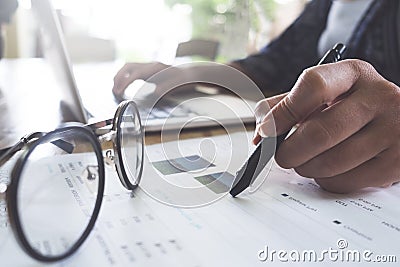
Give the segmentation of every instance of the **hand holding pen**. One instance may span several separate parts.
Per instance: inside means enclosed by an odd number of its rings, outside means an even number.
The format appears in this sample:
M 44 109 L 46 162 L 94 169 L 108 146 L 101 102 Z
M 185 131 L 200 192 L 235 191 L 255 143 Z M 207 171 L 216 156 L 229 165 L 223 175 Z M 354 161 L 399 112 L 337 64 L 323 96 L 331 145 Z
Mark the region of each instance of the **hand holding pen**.
M 308 69 L 301 75 L 293 88 L 289 93 L 261 101 L 258 105 L 258 110 L 259 121 L 257 125 L 257 133 L 254 139 L 255 144 L 262 138 L 263 142 L 271 136 L 278 136 L 277 141 L 279 145 L 275 154 L 276 161 L 282 168 L 293 168 L 302 176 L 312 178 L 323 188 L 332 192 L 344 193 L 351 192 L 367 187 L 382 187 L 389 186 L 400 180 L 400 103 L 400 88 L 382 77 L 369 63 L 359 60 L 344 60 L 339 63 L 316 66 Z M 297 130 L 285 140 L 282 136 L 296 124 L 300 124 Z M 243 189 L 238 190 L 239 180 L 231 191 L 232 196 L 239 194 Z M 272 108 L 267 114 L 262 111 L 268 103 Z

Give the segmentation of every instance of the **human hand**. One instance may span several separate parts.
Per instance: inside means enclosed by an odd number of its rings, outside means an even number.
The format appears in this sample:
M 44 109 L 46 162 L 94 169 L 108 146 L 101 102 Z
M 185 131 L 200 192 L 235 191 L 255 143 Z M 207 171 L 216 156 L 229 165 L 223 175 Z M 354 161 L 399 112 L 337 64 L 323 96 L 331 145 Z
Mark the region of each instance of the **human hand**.
M 112 91 L 115 97 L 120 100 L 123 100 L 123 96 L 126 88 L 134 81 L 139 79 L 146 80 L 155 74 L 169 67 L 169 66 L 159 62 L 153 62 L 149 63 L 126 63 L 117 73 L 114 78 L 114 85 Z
M 299 124 L 297 130 L 282 143 L 275 156 L 277 163 L 284 168 L 294 168 L 296 172 L 305 177 L 313 178 L 320 186 L 328 191 L 339 193 L 347 193 L 367 187 L 387 187 L 400 180 L 400 88 L 394 84 L 386 80 L 368 63 L 358 60 L 344 60 L 338 63 L 316 66 L 304 71 L 290 93 L 259 101 L 256 111 L 258 122 L 256 132 L 253 142 L 257 143 L 262 137 L 275 135 L 275 128 L 278 135 L 287 131 L 295 125 Z M 267 105 L 273 108 L 267 113 Z
M 156 98 L 162 96 L 167 93 L 178 93 L 193 89 L 195 84 L 197 84 L 202 77 L 207 75 L 207 72 L 213 71 L 213 68 L 209 68 L 205 65 L 189 64 L 178 66 L 172 66 L 157 62 L 150 63 L 127 63 L 120 69 L 114 78 L 114 85 L 112 90 L 116 99 L 122 101 L 124 98 L 124 92 L 130 84 L 136 80 L 140 79 L 155 85 L 155 90 L 151 92 Z M 136 94 L 140 96 L 144 93 L 146 96 L 148 92 L 138 91 L 145 90 L 149 87 L 141 86 Z

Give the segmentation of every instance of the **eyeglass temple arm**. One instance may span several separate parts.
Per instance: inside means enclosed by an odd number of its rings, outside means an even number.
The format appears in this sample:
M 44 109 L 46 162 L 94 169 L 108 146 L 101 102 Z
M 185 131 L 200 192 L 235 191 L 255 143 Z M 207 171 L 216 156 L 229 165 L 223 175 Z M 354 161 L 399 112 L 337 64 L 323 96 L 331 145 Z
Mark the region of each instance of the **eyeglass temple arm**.
M 40 132 L 34 132 L 23 137 L 13 146 L 7 149 L 4 153 L 0 158 L 0 167 L 4 165 L 13 155 L 19 151 L 27 144 L 33 140 L 41 137 L 46 133 Z
M 98 130 L 100 129 L 113 124 L 113 119 L 108 119 L 106 120 L 105 120 L 97 122 L 90 124 L 86 124 L 85 127 L 87 127 L 91 130 L 98 136 L 102 135 L 105 133 Z
M 9 159 L 13 157 L 14 154 L 21 150 L 24 146 L 25 145 L 29 144 L 32 140 L 35 140 L 45 135 L 45 133 L 41 132 L 35 132 L 21 138 L 20 141 L 10 148 L 8 148 L 0 158 L 0 167 L 4 165 Z M 51 143 L 56 146 L 63 150 L 69 154 L 71 154 L 73 151 L 75 147 L 74 145 L 68 142 L 61 139 L 58 139 L 51 142 Z
M 108 119 L 101 121 L 90 124 L 87 124 L 84 126 L 88 127 L 94 131 L 100 128 L 110 125 L 112 125 L 113 121 L 113 119 Z

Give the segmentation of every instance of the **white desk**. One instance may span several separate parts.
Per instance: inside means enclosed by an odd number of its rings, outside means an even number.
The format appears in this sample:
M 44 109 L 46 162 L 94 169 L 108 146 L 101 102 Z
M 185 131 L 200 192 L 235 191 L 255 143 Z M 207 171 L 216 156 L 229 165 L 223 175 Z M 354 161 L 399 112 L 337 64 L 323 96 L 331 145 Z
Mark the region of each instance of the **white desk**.
M 120 185 L 114 171 L 110 167 L 106 169 L 106 191 L 100 215 L 94 230 L 80 250 L 71 257 L 62 262 L 50 266 L 78 266 L 180 266 L 184 267 L 235 266 L 280 266 L 287 263 L 297 266 L 366 266 L 367 259 L 374 260 L 379 255 L 396 257 L 396 261 L 400 260 L 399 207 L 399 185 L 384 189 L 372 189 L 349 195 L 337 195 L 322 191 L 312 180 L 300 177 L 293 172 L 274 167 L 262 187 L 254 194 L 246 193 L 235 199 L 228 195 L 200 208 L 184 209 L 164 205 L 159 201 L 175 200 L 179 192 L 160 185 L 157 176 L 150 163 L 146 163 L 141 187 L 133 193 L 134 197 Z M 0 266 L 43 266 L 27 256 L 16 243 L 13 236 L 6 228 L 0 228 Z M 185 190 L 189 190 L 186 200 L 198 200 L 207 195 L 192 193 L 194 178 L 205 174 L 196 171 L 191 173 L 168 174 L 165 178 L 178 185 L 186 184 Z M 219 159 L 229 159 L 229 138 L 216 137 L 216 142 L 225 153 L 217 153 L 216 168 L 210 168 L 207 172 L 219 172 L 224 166 Z M 183 155 L 194 155 L 202 140 L 185 140 L 179 143 Z M 163 149 L 160 145 L 146 146 L 146 153 L 153 162 L 164 159 Z M 242 141 L 242 147 L 247 142 L 238 135 L 233 135 L 231 140 Z M 232 161 L 240 161 L 240 157 L 235 153 Z M 383 266 L 398 266 L 393 262 Z M 355 260 L 354 255 L 361 257 L 359 262 Z M 148 196 L 156 197 L 158 201 Z
M 0 149 L 13 143 L 24 135 L 33 131 L 47 131 L 53 129 L 59 124 L 62 119 L 61 113 L 59 109 L 59 94 L 55 80 L 52 72 L 42 59 L 18 59 L 14 60 L 2 59 L 0 62 L 0 121 L 1 125 L 0 134 Z

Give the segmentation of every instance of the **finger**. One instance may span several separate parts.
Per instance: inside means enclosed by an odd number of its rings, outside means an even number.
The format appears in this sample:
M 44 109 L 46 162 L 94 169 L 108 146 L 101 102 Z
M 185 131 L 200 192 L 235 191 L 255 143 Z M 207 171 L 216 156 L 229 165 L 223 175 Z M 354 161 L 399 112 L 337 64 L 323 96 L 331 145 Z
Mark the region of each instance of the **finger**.
M 314 180 L 324 189 L 330 192 L 337 193 L 347 193 L 354 192 L 361 189 L 369 187 L 382 187 L 390 185 L 396 182 L 400 181 L 400 166 L 398 163 L 400 159 L 400 147 L 396 146 L 381 153 L 376 157 L 368 161 L 352 170 L 340 175 L 328 178 L 318 178 Z
M 285 94 L 282 94 L 267 98 L 260 101 L 256 104 L 255 111 L 256 122 L 260 124 L 271 109 L 274 106 L 282 100 L 288 93 L 283 93 Z
M 154 92 L 154 95 L 162 97 L 163 96 L 168 93 L 173 94 L 177 94 L 188 91 L 192 90 L 194 91 L 196 87 L 195 83 L 191 84 L 177 84 L 176 80 L 167 79 L 169 80 L 157 84 L 156 88 Z
M 150 78 L 161 71 L 167 68 L 169 66 L 158 62 L 154 62 L 150 63 L 128 63 L 115 75 L 114 80 L 113 93 L 117 95 L 122 95 L 127 87 L 134 81 L 139 79 L 146 80 Z
M 363 83 L 364 79 L 358 79 L 365 73 L 371 73 L 371 71 L 365 71 L 364 68 L 373 68 L 367 63 L 356 60 L 345 60 L 337 63 L 322 65 L 310 68 L 304 71 L 297 81 L 295 85 L 287 96 L 275 106 L 271 110 L 265 118 L 265 122 L 274 118 L 276 126 L 276 133 L 279 134 L 286 132 L 297 123 L 307 118 L 310 114 L 321 106 L 333 102 L 339 96 L 348 91 L 358 83 Z M 271 134 L 268 129 L 263 127 L 262 131 L 267 136 Z
M 114 95 L 115 102 L 116 101 L 119 103 L 125 100 L 124 96 L 122 95 L 124 94 L 115 94 L 114 92 L 113 96 Z
M 190 76 L 190 68 L 186 68 L 188 69 L 173 66 L 169 66 L 159 70 L 148 78 L 147 82 L 151 83 L 156 84 L 156 88 L 154 92 L 155 95 L 160 97 L 168 93 L 174 93 L 181 90 L 185 90 L 188 86 L 185 85 L 192 84 L 196 80 Z M 193 85 L 192 88 L 193 90 Z
M 256 126 L 255 133 L 253 139 L 253 144 L 258 144 L 261 139 L 261 137 L 259 133 L 260 126 L 267 127 L 275 127 L 274 123 L 271 124 L 273 125 L 263 125 L 264 119 L 266 115 L 267 115 L 271 108 L 281 101 L 288 93 L 283 93 L 285 94 L 282 94 L 267 98 L 258 102 L 255 108 L 255 112 Z
M 389 146 L 388 142 L 388 138 L 385 132 L 381 131 L 382 127 L 379 127 L 378 123 L 372 122 L 363 128 L 363 129 L 341 143 L 317 156 L 296 168 L 296 170 L 301 176 L 313 178 L 316 177 L 320 178 L 336 176 L 349 171 L 354 168 L 361 165 L 382 152 Z
M 300 124 L 296 131 L 283 142 L 277 152 L 276 157 L 278 164 L 285 168 L 291 168 L 300 166 L 323 152 L 335 146 L 359 131 L 373 119 L 377 111 L 369 105 L 368 100 L 364 98 L 362 93 L 356 92 L 345 99 L 336 103 L 323 111 L 314 114 L 304 122 Z
M 252 142 L 255 146 L 256 145 L 261 141 L 261 137 L 257 132 L 257 130 L 256 130 L 253 137 Z
M 127 63 L 118 71 L 114 78 L 114 84 L 112 90 L 113 94 L 117 96 L 121 96 L 124 92 L 128 85 L 134 81 L 134 80 L 138 79 L 134 72 L 134 63 Z

